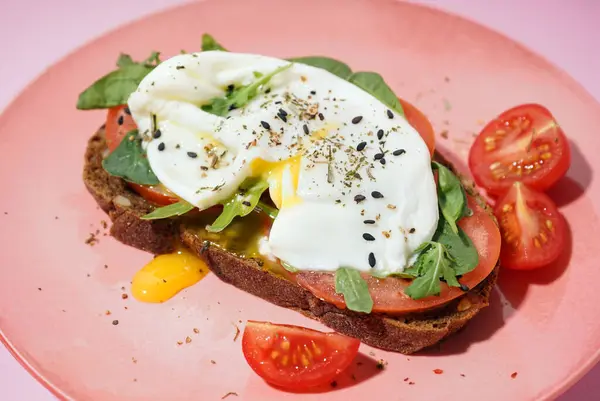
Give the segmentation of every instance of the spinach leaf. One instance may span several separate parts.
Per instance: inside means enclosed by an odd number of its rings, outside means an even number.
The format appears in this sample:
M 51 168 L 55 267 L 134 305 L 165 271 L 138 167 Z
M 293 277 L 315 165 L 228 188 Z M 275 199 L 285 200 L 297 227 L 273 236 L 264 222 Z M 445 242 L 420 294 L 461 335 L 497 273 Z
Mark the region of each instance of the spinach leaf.
M 202 43 L 201 47 L 202 51 L 210 51 L 212 50 L 227 51 L 224 47 L 219 44 L 211 35 L 207 34 L 203 34 L 202 39 Z
M 456 224 L 460 218 L 464 216 L 467 208 L 466 195 L 464 190 L 458 177 L 451 172 L 447 167 L 437 162 L 433 162 L 432 167 L 438 171 L 438 184 L 437 186 L 438 200 L 441 212 L 445 219 L 450 225 L 454 233 L 458 233 L 458 228 Z
M 312 57 L 301 57 L 288 59 L 288 61 L 307 65 L 323 69 L 331 73 L 336 75 L 341 78 L 347 80 L 352 74 L 350 67 L 346 64 L 340 61 L 326 57 L 314 56 Z
M 142 148 L 141 141 L 138 137 L 138 130 L 131 130 L 125 137 L 114 151 L 110 153 L 108 157 L 104 159 L 102 164 L 105 170 L 111 175 L 120 177 L 130 182 L 143 185 L 154 185 L 159 184 L 159 180 L 152 171 L 145 153 Z
M 240 186 L 238 192 L 223 202 L 224 209 L 212 225 L 206 227 L 207 231 L 212 232 L 219 232 L 226 228 L 233 220 L 237 216 L 243 217 L 247 215 L 256 207 L 263 192 L 270 186 L 266 180 L 255 178 L 247 178 Z
M 473 270 L 479 264 L 479 256 L 477 250 L 469 237 L 465 234 L 463 230 L 458 227 L 458 232 L 455 233 L 449 223 L 442 217 L 438 223 L 438 227 L 431 241 L 439 242 L 444 245 L 453 262 L 453 267 L 457 275 L 463 275 Z
M 248 85 L 235 88 L 223 98 L 213 98 L 209 104 L 201 106 L 203 111 L 220 116 L 226 116 L 229 111 L 234 109 L 243 107 L 251 100 L 257 96 L 260 87 L 267 84 L 271 79 L 274 76 L 289 68 L 293 65 L 291 63 L 280 67 L 270 73 L 262 76 L 252 83 Z
M 182 215 L 192 210 L 194 207 L 193 205 L 183 200 L 176 203 L 162 207 L 156 209 L 150 213 L 140 217 L 145 220 L 149 220 L 162 219 Z
M 348 309 L 359 312 L 369 313 L 372 311 L 373 301 L 369 292 L 367 284 L 358 271 L 350 268 L 342 267 L 335 272 L 335 291 L 339 294 L 343 294 L 346 305 Z
M 372 72 L 355 72 L 347 80 L 369 93 L 393 110 L 404 116 L 404 112 L 398 98 L 378 73 Z
M 118 59 L 116 64 L 119 68 L 128 66 L 136 64 L 136 63 L 129 54 L 121 53 Z

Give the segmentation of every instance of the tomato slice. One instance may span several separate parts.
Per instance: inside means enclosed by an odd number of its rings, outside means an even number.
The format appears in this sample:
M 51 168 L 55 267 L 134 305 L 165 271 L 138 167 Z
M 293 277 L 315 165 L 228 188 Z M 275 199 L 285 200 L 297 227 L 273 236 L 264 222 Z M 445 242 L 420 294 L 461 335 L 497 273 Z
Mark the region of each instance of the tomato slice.
M 570 164 L 570 149 L 568 140 L 550 112 L 542 106 L 535 104 L 528 104 L 515 107 L 506 111 L 487 124 L 472 145 L 469 156 L 469 166 L 477 184 L 483 187 L 492 195 L 499 195 L 507 190 L 516 181 L 522 181 L 531 188 L 540 191 L 546 190 L 565 174 Z
M 262 378 L 269 383 L 282 388 L 293 390 L 299 390 L 329 383 L 341 372 L 345 370 L 355 358 L 360 344 L 359 340 L 336 333 L 326 333 L 306 328 L 296 326 L 275 324 L 266 322 L 248 321 L 244 331 L 242 342 L 243 353 L 250 367 Z
M 404 294 L 404 289 L 410 284 L 412 280 L 392 277 L 379 279 L 365 273 L 363 276 L 367 282 L 374 303 L 372 311 L 391 314 L 402 314 L 425 311 L 443 305 L 464 294 L 462 289 L 455 287 L 450 287 L 442 282 L 440 296 L 432 296 L 415 300 Z M 459 281 L 469 288 L 473 288 L 486 278 L 496 266 L 500 252 L 501 239 L 499 230 L 495 222 L 473 197 L 468 196 L 468 205 L 473 211 L 473 216 L 462 218 L 458 224 L 472 241 L 479 254 L 479 264 L 474 270 L 464 275 Z M 334 273 L 299 272 L 292 279 L 319 298 L 335 305 L 339 308 L 345 308 L 346 306 L 343 296 L 335 291 Z
M 137 128 L 137 127 L 126 105 L 109 108 L 105 128 L 105 136 L 108 147 L 110 151 L 114 151 L 128 132 Z M 163 206 L 178 202 L 179 200 L 176 196 L 161 185 L 153 186 L 147 186 L 129 183 L 130 187 L 147 200 L 158 205 Z
M 541 267 L 556 260 L 563 250 L 566 236 L 566 227 L 564 219 L 551 199 L 543 193 L 530 189 L 524 184 L 516 182 L 505 195 L 497 203 L 494 212 L 500 224 L 502 235 L 501 266 L 516 269 L 533 269 Z
M 400 103 L 403 108 L 406 120 L 415 128 L 425 142 L 432 156 L 435 149 L 435 136 L 433 128 L 426 116 L 417 108 L 407 101 L 399 98 Z

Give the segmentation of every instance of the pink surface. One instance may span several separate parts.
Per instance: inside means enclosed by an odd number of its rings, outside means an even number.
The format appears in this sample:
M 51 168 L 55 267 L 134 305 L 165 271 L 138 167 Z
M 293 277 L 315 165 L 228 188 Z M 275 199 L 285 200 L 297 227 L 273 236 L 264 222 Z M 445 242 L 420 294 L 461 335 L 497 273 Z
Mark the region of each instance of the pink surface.
M 118 6 L 117 2 L 105 2 L 101 5 L 105 8 L 101 11 L 93 9 L 89 4 L 79 6 L 75 3 L 67 2 L 62 2 L 63 6 L 57 1 L 51 9 L 31 15 L 26 15 L 24 11 L 33 9 L 25 1 L 21 3 L 22 8 L 0 13 L 0 21 L 4 22 L 0 27 L 3 31 L 0 40 L 5 41 L 9 38 L 14 40 L 6 43 L 4 48 L 9 48 L 15 60 L 20 60 L 14 63 L 3 63 L 0 67 L 0 84 L 3 88 L 2 96 L 0 105 L 5 105 L 11 96 L 35 74 L 66 51 L 86 41 L 90 37 L 110 27 L 109 22 L 126 21 L 134 16 L 143 14 L 138 3 L 131 1 Z M 537 8 L 530 5 L 531 9 L 536 9 L 536 21 L 544 21 L 543 25 L 532 24 L 530 10 L 523 6 L 517 9 L 508 6 L 504 6 L 508 11 L 502 12 L 503 8 L 497 5 L 501 2 L 494 2 L 495 6 L 487 4 L 485 9 L 481 7 L 474 7 L 478 2 L 441 1 L 436 3 L 454 10 L 459 11 L 468 9 L 470 14 L 499 27 L 504 23 L 507 29 L 513 29 L 519 26 L 519 22 L 522 22 L 522 30 L 519 34 L 512 32 L 513 37 L 521 38 L 525 42 L 532 40 L 529 44 L 533 47 L 540 50 L 546 50 L 546 55 L 571 73 L 588 87 L 596 97 L 600 99 L 600 84 L 592 79 L 592 71 L 597 71 L 600 64 L 593 40 L 587 33 L 586 29 L 592 30 L 592 17 L 598 16 L 598 3 L 588 2 L 588 8 L 583 8 L 584 1 L 579 8 L 572 3 L 567 7 L 549 5 L 548 15 L 544 16 Z M 96 273 L 92 267 L 104 262 L 107 255 L 114 255 L 114 264 L 122 260 L 122 256 L 116 257 L 117 253 L 124 253 L 119 245 L 106 241 L 106 246 L 104 242 L 99 249 L 91 254 L 87 253 L 80 259 L 78 250 L 72 254 L 78 257 L 69 256 L 56 255 L 56 259 L 52 260 L 53 267 L 56 263 L 58 269 L 66 274 L 73 271 L 73 260 L 81 267 L 80 271 L 82 277 L 73 278 L 73 280 L 81 280 L 81 287 L 72 287 L 67 291 L 56 291 L 58 287 L 56 281 L 61 278 L 59 274 L 54 275 L 48 274 L 40 276 L 46 281 L 48 289 L 41 292 L 49 298 L 40 297 L 37 293 L 37 286 L 34 282 L 24 283 L 24 290 L 33 291 L 33 294 L 11 293 L 19 287 L 9 288 L 3 288 L 5 294 L 13 295 L 12 299 L 13 305 L 5 303 L 6 298 L 2 297 L 2 319 L 17 311 L 21 312 L 26 309 L 37 316 L 39 312 L 45 306 L 49 299 L 53 302 L 60 302 L 69 298 L 84 299 L 83 293 L 107 287 L 111 290 L 104 294 L 107 298 L 96 298 L 92 300 L 85 300 L 95 305 L 87 305 L 98 309 L 97 327 L 92 325 L 89 329 L 105 330 L 107 319 L 100 316 L 109 303 L 114 301 L 111 297 L 118 294 L 121 283 L 117 281 L 125 277 L 114 271 L 115 276 L 103 277 L 102 282 L 98 280 L 88 280 L 84 273 Z M 87 225 L 92 222 L 97 222 L 101 218 L 99 213 L 95 212 L 88 199 L 80 193 L 80 189 L 75 181 L 70 181 L 65 184 L 63 192 L 73 194 L 66 199 L 56 199 L 56 193 L 54 198 L 50 195 L 53 184 L 48 182 L 36 183 L 38 190 L 38 196 L 45 191 L 49 192 L 48 196 L 44 195 L 43 198 L 48 200 L 47 207 L 55 206 L 58 211 L 64 201 L 73 208 L 77 207 L 78 211 L 72 210 L 65 212 L 61 211 L 60 222 L 47 222 L 43 219 L 55 218 L 46 212 L 39 211 L 39 221 L 43 221 L 43 229 L 47 229 L 46 225 L 57 223 L 51 230 L 68 230 L 63 232 L 64 239 L 80 245 L 81 240 L 80 236 L 88 230 Z M 550 79 L 540 72 L 540 77 L 525 76 L 529 79 L 521 81 L 522 88 L 518 90 L 513 90 L 506 96 L 505 100 L 513 96 L 521 100 L 524 95 L 535 93 L 536 97 L 540 95 L 553 110 L 560 109 L 554 112 L 565 127 L 582 128 L 576 132 L 584 132 L 586 127 L 578 127 L 579 123 L 589 117 L 579 113 L 584 113 L 585 104 L 574 110 L 567 109 L 577 103 L 566 105 L 562 103 L 564 97 L 574 96 L 573 93 L 564 88 L 568 92 L 555 91 L 553 87 L 545 88 L 540 86 L 531 92 L 531 88 L 536 86 L 536 79 L 541 83 L 548 83 L 544 80 Z M 40 390 L 40 386 L 28 378 L 18 366 L 6 354 L 0 361 L 0 366 L 3 370 L 0 381 L 7 396 L 1 399 L 14 400 L 42 400 L 51 398 L 45 391 Z M 533 302 L 540 303 L 544 306 L 560 311 L 567 306 L 557 304 L 556 294 L 562 291 L 566 293 L 573 284 L 567 284 L 562 278 L 554 282 L 555 290 L 550 297 L 549 293 L 544 295 L 543 286 L 535 286 L 518 302 L 520 305 L 518 314 L 514 315 L 510 319 L 527 319 L 527 308 L 536 308 Z M 66 321 L 62 313 L 54 311 L 39 319 L 34 319 L 29 323 L 31 330 L 21 333 L 19 341 L 28 341 L 37 342 L 40 347 L 56 348 L 61 344 L 56 342 L 45 344 L 39 341 L 39 332 L 45 330 L 39 325 L 48 321 L 44 319 L 52 319 L 52 324 L 63 325 L 71 330 L 83 330 L 79 324 L 79 320 L 90 316 L 77 316 L 77 314 L 69 314 Z M 75 115 L 59 107 L 68 107 L 70 99 L 64 99 L 48 104 L 43 96 L 35 97 L 31 97 L 29 102 L 36 102 L 26 104 L 29 109 L 33 104 L 40 109 L 51 108 L 53 115 L 63 115 L 68 118 L 64 122 L 66 130 L 72 124 L 77 127 L 86 127 L 89 131 L 95 122 L 87 115 Z M 597 394 L 599 387 L 593 384 L 594 376 L 598 378 L 598 368 L 596 371 L 588 376 L 580 386 L 563 397 L 563 400 L 590 399 L 591 394 Z M 574 228 L 590 222 L 581 220 L 583 216 L 574 212 L 575 208 L 589 213 L 588 219 L 596 213 L 588 200 L 584 197 L 566 207 L 567 216 L 571 218 L 571 223 Z M 471 103 L 461 101 L 460 93 L 464 89 L 459 79 L 461 69 L 455 72 L 448 70 L 448 74 L 452 73 L 454 88 L 445 89 L 444 94 L 452 99 L 455 111 L 465 107 L 471 107 Z M 244 39 L 236 38 L 234 33 L 230 33 L 231 38 L 229 42 L 236 43 L 236 48 L 247 50 L 260 50 L 273 49 L 276 55 L 277 43 L 269 43 L 262 46 L 251 42 L 251 38 Z M 81 78 L 73 81 L 73 88 L 69 87 L 59 89 L 53 86 L 57 82 L 46 82 L 47 87 L 61 93 L 71 96 L 77 92 L 75 85 L 84 85 L 89 80 L 88 73 L 93 75 L 93 71 L 83 68 Z M 571 349 L 563 348 L 553 352 L 548 357 L 555 361 L 554 366 L 547 369 L 543 373 L 549 375 L 557 374 L 562 363 L 566 363 L 568 356 L 563 354 Z M 566 345 L 574 339 L 581 338 L 597 338 L 598 332 L 584 333 L 575 326 L 563 340 Z M 79 155 L 83 139 L 74 140 L 64 145 L 67 149 L 65 153 L 71 155 L 74 164 Z M 37 263 L 40 267 L 49 262 L 42 252 L 37 255 L 25 248 L 21 251 L 30 256 L 28 265 L 33 266 Z M 133 271 L 140 262 L 144 260 L 145 256 L 132 251 L 126 251 L 132 257 L 127 259 L 128 263 L 124 268 Z M 25 210 L 22 205 L 20 208 L 15 208 L 16 212 L 11 214 L 4 223 L 10 222 L 17 223 L 26 218 Z M 423 99 L 419 106 L 429 111 L 439 106 L 439 98 L 430 97 Z M 493 102 L 485 104 L 476 104 L 480 113 L 485 116 L 489 116 L 497 111 Z M 416 93 L 428 83 L 426 78 L 419 81 L 420 88 L 405 82 L 405 91 L 416 97 Z M 182 335 L 189 327 L 179 327 L 176 321 L 172 315 L 173 322 L 169 323 L 174 336 Z M 460 116 L 452 117 L 453 126 L 469 128 L 473 125 L 473 121 L 460 120 Z M 157 316 L 156 310 L 150 311 L 146 308 L 138 305 L 140 316 L 151 320 Z M 18 22 L 19 32 L 31 32 L 31 36 L 24 35 L 18 39 L 24 41 L 17 47 L 13 34 L 16 30 L 14 24 Z M 27 129 L 44 129 L 48 126 L 42 118 L 31 122 Z M 214 21 L 211 25 L 207 22 L 205 26 L 220 37 L 228 34 L 224 32 L 225 28 L 219 29 Z M 198 363 L 198 355 L 193 352 L 188 355 L 190 359 L 188 366 L 197 366 L 197 370 L 205 370 Z M 190 49 L 197 44 L 199 38 L 193 37 L 182 42 L 182 46 Z M 577 179 L 585 179 L 580 173 L 587 167 L 585 165 L 574 166 L 575 175 L 569 174 Z M 154 2 L 144 1 L 144 9 L 146 13 L 151 7 L 158 8 L 165 2 Z M 27 203 L 36 202 L 38 198 L 32 197 L 22 198 L 20 194 L 12 200 Z M 126 46 L 130 48 L 135 48 L 134 44 L 130 41 L 134 39 L 130 37 L 124 39 L 121 47 L 114 48 L 120 50 Z M 119 345 L 121 340 L 114 330 L 108 330 L 109 335 L 118 337 L 108 340 L 112 344 Z M 366 61 L 361 61 L 359 57 L 355 54 L 354 59 L 343 57 L 352 64 L 358 66 L 362 63 L 366 65 Z M 510 299 L 509 294 L 516 296 L 519 291 L 523 291 L 523 288 L 513 288 L 507 294 L 508 300 L 514 304 L 516 299 Z M 573 259 L 588 256 L 578 248 L 576 242 Z M 52 39 L 48 45 L 44 44 L 43 48 L 39 47 L 40 38 L 48 38 L 56 36 L 57 40 Z M 70 224 L 81 224 L 80 231 L 75 233 L 68 231 Z M 117 362 L 114 359 L 110 361 L 99 361 L 98 369 L 104 368 L 103 362 L 108 367 Z M 154 40 L 157 48 L 172 48 L 173 46 L 165 42 L 161 44 L 159 40 Z M 15 149 L 20 145 L 18 139 L 13 138 L 4 143 L 11 145 Z M 376 64 L 372 64 L 377 69 L 389 76 L 394 74 L 389 68 L 377 68 Z M 79 17 L 66 23 L 65 17 L 67 11 Z M 55 357 L 55 370 L 63 369 L 60 358 Z M 97 68 L 100 70 L 108 67 L 114 57 L 110 57 L 110 63 L 105 61 Z M 165 357 L 172 357 L 173 350 L 168 349 L 169 344 L 165 343 L 166 348 Z M 78 374 L 85 375 L 85 359 L 80 361 L 82 369 Z M 40 149 L 43 143 L 41 141 L 36 144 L 31 144 L 30 149 Z M 54 154 L 45 154 L 48 165 L 53 161 Z M 184 303 L 169 305 L 169 307 L 181 307 L 180 312 L 186 308 Z M 204 380 L 210 380 L 212 374 L 218 375 L 223 372 L 217 371 L 203 377 Z M 240 358 L 239 354 L 231 353 L 230 358 L 233 362 Z M 142 378 L 145 373 L 152 374 L 146 371 L 150 365 L 140 368 Z M 80 332 L 83 338 L 93 337 L 93 333 Z M 452 385 L 452 383 L 446 383 L 446 377 L 440 381 L 439 386 Z M 216 327 L 208 328 L 208 330 L 226 330 L 215 323 Z M 23 307 L 21 299 L 34 300 Z M 433 112 L 438 120 L 441 112 L 441 108 Z M 573 25 L 568 26 L 563 32 L 565 21 L 571 21 Z M 554 317 L 549 315 L 548 320 L 543 324 L 551 324 Z M 85 348 L 89 345 L 81 342 L 74 345 Z M 21 125 L 8 125 L 2 127 L 3 132 L 6 127 L 15 128 Z M 208 279 L 201 285 L 212 288 Z M 544 380 L 540 371 L 540 377 L 532 379 L 534 383 L 539 380 Z M 510 66 L 510 60 L 502 60 L 498 61 Z M 17 15 L 11 13 L 22 13 L 23 19 L 19 20 Z M 18 244 L 21 239 L 17 234 L 14 242 Z M 514 71 L 514 77 L 519 78 L 520 71 Z M 298 318 L 286 314 L 285 317 L 293 320 Z M 108 54 L 114 44 L 104 49 Z M 528 368 L 525 366 L 514 370 L 524 371 Z M 344 49 L 338 49 L 340 56 L 344 55 Z M 480 88 L 485 89 L 486 82 L 482 81 Z M 38 159 L 37 163 L 44 165 L 44 159 Z M 44 26 L 49 27 L 48 32 L 41 31 Z M 28 23 L 36 29 L 27 30 Z M 303 49 L 297 49 L 306 51 L 309 47 L 306 43 Z M 433 80 L 439 78 L 433 74 L 429 77 Z M 72 173 L 66 170 L 62 173 L 66 176 Z M 205 311 L 206 316 L 210 318 L 211 311 Z M 223 332 L 219 334 L 225 337 L 230 333 Z M 49 21 L 60 21 L 49 26 Z M 462 147 L 457 146 L 455 151 L 460 152 Z M 480 347 L 486 343 L 478 343 L 475 348 Z M 289 51 L 283 52 L 279 51 L 283 55 L 288 55 Z M 8 323 L 3 321 L 2 325 L 4 329 Z M 396 85 L 400 87 L 400 80 L 396 80 Z M 145 338 L 141 336 L 138 341 L 143 342 Z M 215 342 L 212 338 L 210 344 L 214 346 Z M 585 299 L 595 296 L 594 292 Z M 126 330 L 121 324 L 118 329 Z M 59 28 L 52 34 L 52 28 Z M 569 216 L 569 210 L 573 211 L 573 215 Z M 133 320 L 128 319 L 129 324 L 133 324 Z M 103 22 L 90 23 L 91 20 Z M 129 354 L 122 357 L 130 359 Z M 29 210 L 36 210 L 33 205 Z M 485 361 L 482 361 L 481 366 L 485 366 Z M 23 161 L 16 160 L 17 165 Z M 30 163 L 27 168 L 33 169 Z M 415 368 L 416 364 L 412 364 L 411 368 Z M 51 291 L 47 296 L 45 291 Z M 449 70 L 456 66 L 449 66 Z M 17 132 L 16 128 L 10 132 Z M 246 318 L 245 314 L 239 318 Z M 33 331 L 37 327 L 40 331 Z M 527 365 L 528 360 L 522 362 Z M 54 128 L 63 127 L 54 125 Z M 478 384 L 485 385 L 484 381 Z M 591 236 L 591 231 L 586 233 Z M 47 252 L 47 247 L 42 249 Z M 568 36 L 576 34 L 580 36 Z M 90 69 L 93 63 L 90 61 Z M 576 102 L 579 100 L 570 98 Z M 3 165 L 3 171 L 7 167 Z M 581 319 L 585 318 L 582 313 Z M 11 124 L 18 124 L 13 121 Z M 583 181 L 578 184 L 585 184 Z M 205 29 L 201 27 L 199 31 Z M 540 39 L 538 43 L 534 41 Z M 560 84 L 560 79 L 556 84 Z M 573 282 L 571 278 L 568 282 Z M 586 295 L 582 291 L 582 296 Z M 166 324 L 166 319 L 162 322 Z M 150 364 L 150 360 L 145 363 Z M 391 364 L 390 369 L 394 369 Z M 427 395 L 422 395 L 421 399 Z M 124 280 L 123 285 L 127 284 Z M 498 333 L 503 332 L 499 329 Z M 35 51 L 31 49 L 40 49 Z M 127 7 L 131 7 L 130 11 Z

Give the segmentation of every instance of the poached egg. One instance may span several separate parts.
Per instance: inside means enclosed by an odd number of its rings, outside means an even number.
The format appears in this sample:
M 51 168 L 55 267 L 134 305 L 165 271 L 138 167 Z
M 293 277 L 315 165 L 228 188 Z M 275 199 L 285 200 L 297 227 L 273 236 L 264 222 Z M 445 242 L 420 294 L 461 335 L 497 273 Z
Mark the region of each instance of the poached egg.
M 384 275 L 403 271 L 417 247 L 431 239 L 438 223 L 438 203 L 429 150 L 416 130 L 402 117 L 364 90 L 322 69 L 266 56 L 216 51 L 177 55 L 160 64 L 146 76 L 129 100 L 129 108 L 142 136 L 151 168 L 164 186 L 181 198 L 202 210 L 215 205 L 235 194 L 240 184 L 250 177 L 266 180 L 271 198 L 279 210 L 268 237 L 261 244 L 261 253 L 266 257 L 284 262 L 299 270 L 312 271 L 334 271 L 343 266 Z M 290 67 L 273 76 L 246 105 L 230 110 L 224 118 L 204 111 L 201 107 L 241 86 L 248 85 L 284 66 Z

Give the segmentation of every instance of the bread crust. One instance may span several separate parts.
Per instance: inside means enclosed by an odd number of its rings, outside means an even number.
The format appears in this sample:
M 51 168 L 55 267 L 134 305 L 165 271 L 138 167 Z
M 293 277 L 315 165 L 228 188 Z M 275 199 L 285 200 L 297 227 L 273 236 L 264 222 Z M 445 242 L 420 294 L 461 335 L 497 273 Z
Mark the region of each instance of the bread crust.
M 172 219 L 148 221 L 139 218 L 155 208 L 130 189 L 122 179 L 111 176 L 101 167 L 106 148 L 103 127 L 89 140 L 85 156 L 83 179 L 88 190 L 102 209 L 107 212 L 112 222 L 111 235 L 125 244 L 156 254 L 172 252 L 178 237 L 189 248 L 206 261 L 211 271 L 223 281 L 274 304 L 295 310 L 330 327 L 336 331 L 359 339 L 366 344 L 386 350 L 409 354 L 434 345 L 463 327 L 482 309 L 488 306 L 490 294 L 496 281 L 498 267 L 482 282 L 459 298 L 440 308 L 424 313 L 401 316 L 391 316 L 377 313 L 365 314 L 339 308 L 319 299 L 302 287 L 260 266 L 256 260 L 239 257 L 217 246 L 206 246 L 207 242 L 199 235 L 197 230 L 187 226 L 183 219 Z M 467 190 L 489 209 L 483 199 L 473 192 L 473 183 L 460 177 Z M 452 168 L 442 157 L 436 154 L 436 159 Z

